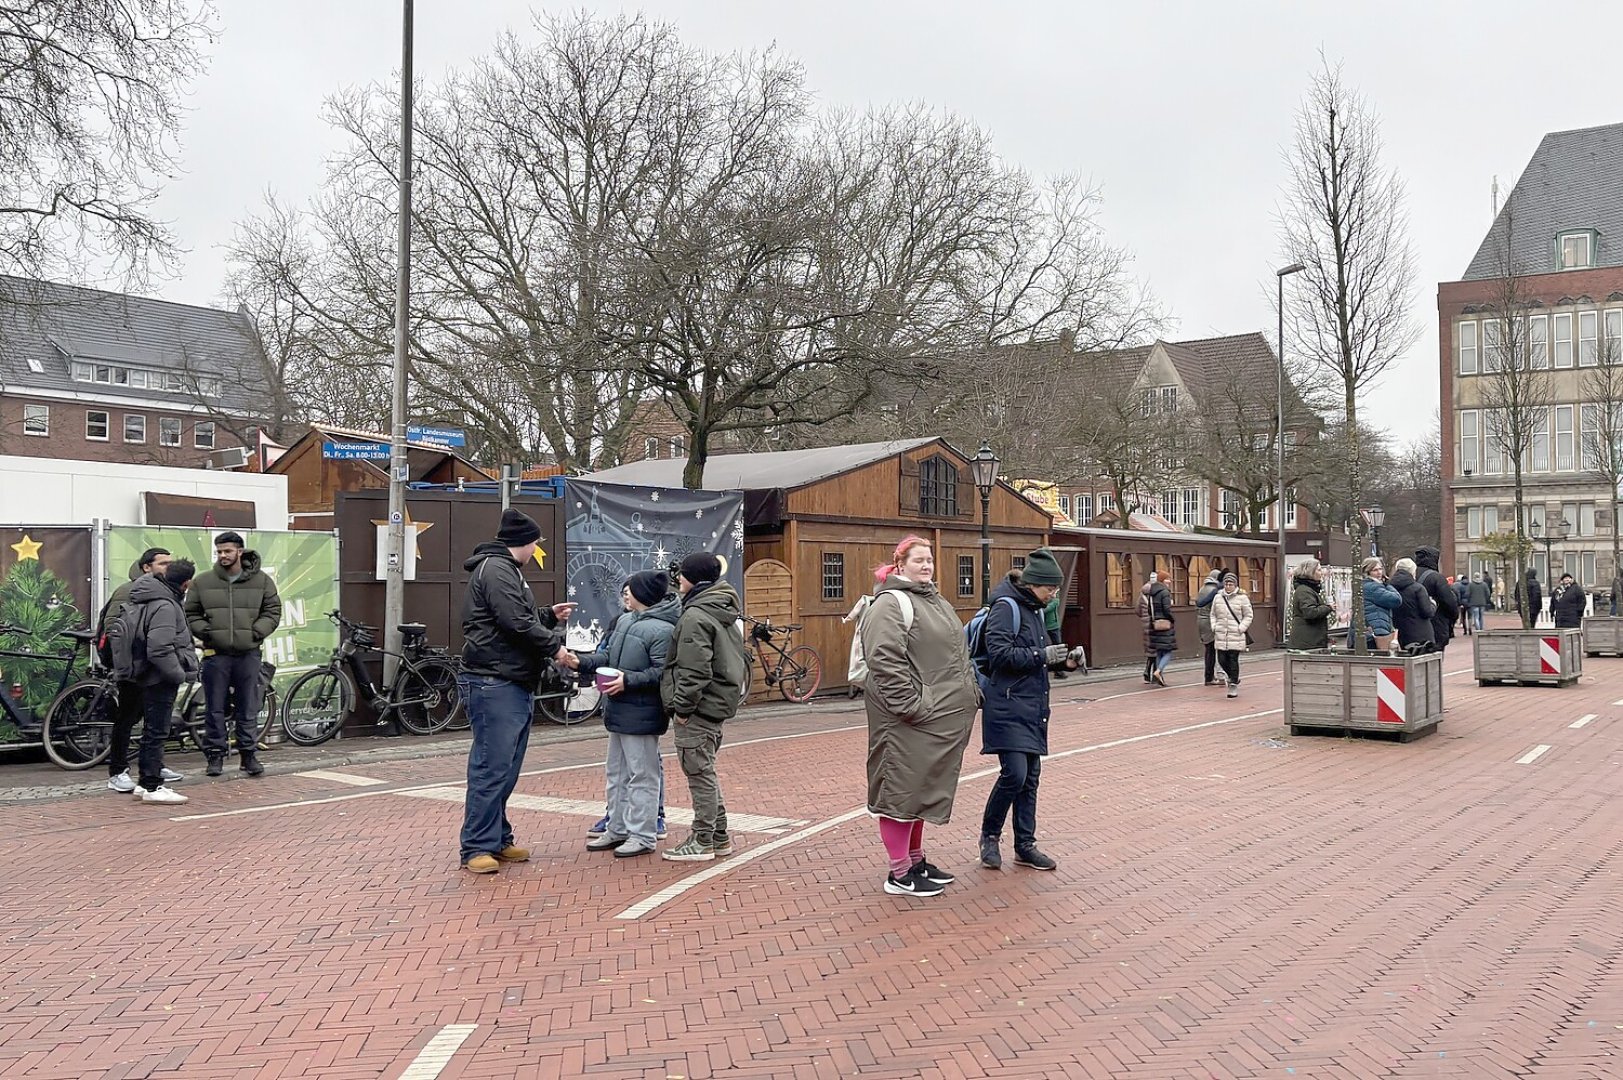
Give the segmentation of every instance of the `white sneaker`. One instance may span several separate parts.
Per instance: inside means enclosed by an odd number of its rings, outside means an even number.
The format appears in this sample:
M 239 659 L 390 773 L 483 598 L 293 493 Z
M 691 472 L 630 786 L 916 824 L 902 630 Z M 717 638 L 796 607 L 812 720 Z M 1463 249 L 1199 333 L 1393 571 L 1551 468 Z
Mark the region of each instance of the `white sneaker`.
M 174 804 L 185 803 L 189 801 L 187 797 L 164 786 L 161 786 L 155 790 L 143 791 L 140 796 L 142 802 L 155 803 Z
M 181 782 L 186 778 L 183 774 L 165 767 L 160 771 L 161 780 L 166 784 Z
M 127 770 L 115 776 L 111 776 L 106 785 L 108 789 L 123 794 L 128 794 L 136 790 L 136 784 Z

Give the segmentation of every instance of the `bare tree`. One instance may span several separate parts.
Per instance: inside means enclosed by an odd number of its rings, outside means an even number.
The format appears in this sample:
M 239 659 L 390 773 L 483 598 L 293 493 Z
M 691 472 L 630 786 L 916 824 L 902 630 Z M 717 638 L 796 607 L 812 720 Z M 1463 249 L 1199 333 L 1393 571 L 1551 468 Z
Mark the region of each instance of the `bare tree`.
M 1615 603 L 1623 591 L 1623 560 L 1620 556 L 1619 489 L 1623 482 L 1623 342 L 1609 325 L 1597 356 L 1597 365 L 1586 371 L 1581 382 L 1581 410 L 1582 467 L 1605 487 L 1611 525 L 1612 571 L 1612 592 Z
M 1279 441 L 1273 397 L 1259 394 L 1251 370 L 1234 366 L 1222 371 L 1214 382 L 1196 391 L 1198 404 L 1184 437 L 1186 472 L 1236 497 L 1241 510 L 1238 529 L 1261 533 L 1267 508 L 1279 499 Z M 1317 478 L 1320 472 L 1318 429 L 1322 423 L 1293 392 L 1287 404 L 1284 485 L 1288 493 Z
M 0 0 L 0 272 L 29 277 L 46 277 L 78 264 L 80 257 L 109 261 L 113 269 L 139 279 L 151 258 L 171 255 L 174 244 L 165 226 L 149 214 L 159 180 L 174 170 L 182 98 L 203 65 L 202 49 L 216 33 L 210 0 Z
M 1395 172 L 1383 165 L 1378 119 L 1362 97 L 1343 83 L 1339 68 L 1326 67 L 1316 76 L 1297 116 L 1295 142 L 1288 158 L 1290 173 L 1281 211 L 1281 242 L 1286 259 L 1306 268 L 1288 279 L 1285 314 L 1298 351 L 1334 381 L 1340 394 L 1347 439 L 1346 480 L 1353 506 L 1361 502 L 1363 459 L 1357 415 L 1358 398 L 1418 337 L 1418 325 L 1412 317 L 1415 264 L 1408 239 L 1403 185 Z M 1353 641 L 1360 652 L 1365 648 L 1362 604 L 1353 607 Z M 1355 513 L 1350 520 L 1354 552 L 1363 552 L 1363 520 Z

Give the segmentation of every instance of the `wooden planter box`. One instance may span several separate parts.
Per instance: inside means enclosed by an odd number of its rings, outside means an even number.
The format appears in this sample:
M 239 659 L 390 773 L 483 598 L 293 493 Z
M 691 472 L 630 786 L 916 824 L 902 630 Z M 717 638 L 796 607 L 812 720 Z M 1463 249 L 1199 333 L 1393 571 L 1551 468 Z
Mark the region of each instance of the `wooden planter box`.
M 1286 652 L 1284 668 L 1284 712 L 1291 734 L 1372 732 L 1390 734 L 1406 741 L 1435 729 L 1443 715 L 1442 653 L 1397 657 L 1381 654 L 1360 655 L 1336 651 Z
M 1480 684 L 1511 682 L 1527 685 L 1569 686 L 1576 684 L 1582 672 L 1584 635 L 1581 629 L 1557 629 L 1479 631 L 1474 636 L 1474 673 Z
M 1593 616 L 1582 619 L 1583 644 L 1585 655 L 1592 657 L 1603 655 L 1623 656 L 1623 616 Z

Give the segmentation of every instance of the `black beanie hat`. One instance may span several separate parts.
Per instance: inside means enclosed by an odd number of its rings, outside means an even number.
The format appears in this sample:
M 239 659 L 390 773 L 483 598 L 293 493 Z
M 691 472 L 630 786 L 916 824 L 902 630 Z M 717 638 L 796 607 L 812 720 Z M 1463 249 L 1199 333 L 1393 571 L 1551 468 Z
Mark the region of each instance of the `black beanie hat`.
M 708 552 L 695 552 L 682 559 L 679 567 L 681 575 L 693 584 L 712 583 L 721 579 L 721 562 L 715 554 Z
M 1053 554 L 1046 548 L 1040 548 L 1028 554 L 1023 571 L 1023 583 L 1028 586 L 1047 586 L 1060 587 L 1064 581 L 1063 574 Z
M 645 606 L 652 607 L 666 597 L 669 591 L 669 579 L 663 571 L 642 571 L 631 576 L 626 582 L 626 586 L 637 600 Z
M 541 538 L 540 526 L 532 519 L 520 511 L 511 508 L 504 511 L 496 540 L 511 548 L 522 547 Z

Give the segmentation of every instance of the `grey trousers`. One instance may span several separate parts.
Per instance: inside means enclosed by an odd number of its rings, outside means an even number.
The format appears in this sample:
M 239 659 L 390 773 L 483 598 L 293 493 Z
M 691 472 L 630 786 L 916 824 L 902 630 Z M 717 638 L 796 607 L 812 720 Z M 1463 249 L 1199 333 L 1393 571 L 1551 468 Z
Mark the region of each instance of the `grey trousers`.
M 693 811 L 693 836 L 701 843 L 717 847 L 726 845 L 730 840 L 726 812 L 719 785 L 716 764 L 722 737 L 722 724 L 692 716 L 686 724 L 672 724 L 679 761 L 688 780 Z
M 608 833 L 641 841 L 651 848 L 656 845 L 656 822 L 661 794 L 659 735 L 630 735 L 610 732 L 608 738 L 606 777 L 607 781 Z

